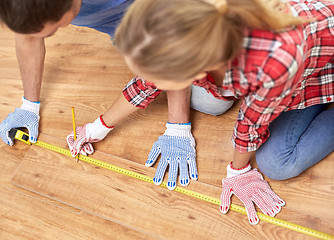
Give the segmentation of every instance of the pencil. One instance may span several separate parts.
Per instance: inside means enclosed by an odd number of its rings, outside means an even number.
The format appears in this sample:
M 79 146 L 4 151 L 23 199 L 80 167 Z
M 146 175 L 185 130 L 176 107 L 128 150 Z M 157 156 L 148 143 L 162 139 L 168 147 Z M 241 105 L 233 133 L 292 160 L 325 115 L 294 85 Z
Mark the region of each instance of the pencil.
M 73 127 L 74 141 L 76 140 L 76 129 L 75 120 L 74 107 L 72 107 L 72 117 Z M 78 163 L 79 159 L 79 153 L 76 157 L 76 160 Z

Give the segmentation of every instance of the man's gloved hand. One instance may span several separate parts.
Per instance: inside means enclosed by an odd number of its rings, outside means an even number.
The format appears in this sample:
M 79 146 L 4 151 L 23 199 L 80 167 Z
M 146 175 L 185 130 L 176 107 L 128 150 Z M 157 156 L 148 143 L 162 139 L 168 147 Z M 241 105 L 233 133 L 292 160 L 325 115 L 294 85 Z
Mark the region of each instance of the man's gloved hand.
M 198 179 L 198 175 L 196 161 L 195 141 L 191 133 L 191 124 L 175 124 L 167 123 L 165 133 L 161 136 L 158 139 L 153 145 L 148 157 L 146 164 L 147 167 L 151 167 L 156 161 L 159 155 L 161 154 L 161 158 L 154 178 L 154 182 L 157 186 L 161 184 L 167 167 L 169 164 L 169 171 L 167 188 L 173 191 L 176 187 L 178 168 L 180 173 L 180 183 L 182 186 L 186 186 L 190 183 L 189 172 L 190 170 L 190 178 L 196 180 Z M 189 165 L 189 171 L 187 170 Z
M 83 126 L 79 127 L 76 128 L 76 140 L 74 140 L 74 132 L 72 131 L 67 137 L 67 142 L 71 152 L 72 156 L 74 157 L 79 153 L 86 156 L 93 153 L 94 149 L 91 143 L 98 142 L 104 139 L 105 137 L 113 128 L 106 125 L 103 120 L 101 115 L 100 117 L 96 119 L 93 123 L 88 123 Z
M 277 196 L 275 192 L 272 191 L 269 185 L 263 178 L 261 174 L 255 169 L 251 170 L 250 164 L 243 168 L 238 170 L 232 168 L 232 161 L 227 167 L 227 178 L 222 180 L 223 185 L 223 189 L 221 197 L 220 211 L 225 214 L 228 212 L 230 205 L 230 199 L 232 194 L 234 194 L 242 201 L 245 206 L 250 224 L 254 225 L 258 223 L 259 221 L 253 202 L 260 208 L 263 213 L 269 216 L 273 217 L 280 212 L 281 208 L 285 203 L 282 199 Z
M 40 102 L 32 102 L 28 100 L 23 97 L 22 100 L 23 103 L 21 107 L 15 109 L 15 112 L 9 114 L 5 120 L 0 124 L 0 136 L 2 140 L 7 144 L 11 146 L 14 144 L 12 140 L 9 136 L 9 131 L 13 128 L 17 128 L 24 127 L 28 129 L 29 133 L 29 142 L 36 143 L 38 137 L 38 133 L 39 121 L 40 117 L 39 114 Z

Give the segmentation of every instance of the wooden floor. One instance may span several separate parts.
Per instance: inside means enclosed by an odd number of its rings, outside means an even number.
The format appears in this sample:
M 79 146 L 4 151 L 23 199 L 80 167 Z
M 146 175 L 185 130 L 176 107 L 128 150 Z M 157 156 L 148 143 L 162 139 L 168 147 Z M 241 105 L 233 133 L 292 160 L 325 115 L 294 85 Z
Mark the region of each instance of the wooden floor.
M 249 224 L 246 216 L 232 211 L 225 215 L 219 213 L 218 206 L 129 177 L 82 162 L 76 163 L 73 159 L 36 146 L 29 146 L 19 142 L 10 147 L 0 142 L 0 239 L 215 239 L 313 239 L 306 235 L 267 223 L 263 221 L 254 227 Z M 57 32 L 56 35 L 47 39 L 47 52 L 41 98 L 41 106 L 40 139 L 67 149 L 66 137 L 72 130 L 71 106 L 75 106 L 77 126 L 93 121 L 109 107 L 132 76 L 112 45 L 108 36 L 88 29 L 70 26 Z M 286 201 L 286 205 L 277 217 L 281 219 L 334 235 L 334 153 L 296 178 L 284 181 L 272 181 L 266 178 L 276 193 Z M 123 121 L 101 142 L 94 145 L 97 150 L 93 157 L 151 177 L 155 176 L 155 168 L 145 168 L 144 163 L 153 143 L 164 132 L 167 115 L 166 97 L 164 93 L 146 109 L 139 111 Z M 188 188 L 214 197 L 219 198 L 221 186 L 221 179 L 225 176 L 227 163 L 231 160 L 233 152 L 230 140 L 238 110 L 238 102 L 230 111 L 222 116 L 215 117 L 192 111 L 193 133 L 197 143 L 197 159 L 199 174 L 199 181 L 191 183 Z M 0 42 L 0 120 L 4 119 L 15 107 L 20 106 L 23 92 L 19 71 L 15 55 L 14 34 L 1 27 Z M 241 205 L 240 201 L 233 196 L 233 203 Z

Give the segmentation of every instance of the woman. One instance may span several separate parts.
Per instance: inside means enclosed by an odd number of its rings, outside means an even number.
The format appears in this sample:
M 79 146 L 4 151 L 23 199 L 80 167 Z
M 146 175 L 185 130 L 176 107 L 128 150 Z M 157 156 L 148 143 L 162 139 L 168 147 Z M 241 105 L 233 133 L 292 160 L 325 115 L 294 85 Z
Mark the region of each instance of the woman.
M 261 171 L 272 179 L 286 179 L 296 176 L 322 159 L 334 150 L 334 108 L 327 109 L 330 102 L 334 102 L 334 4 L 328 1 L 292 1 L 284 4 L 277 1 L 243 0 L 233 0 L 209 2 L 198 0 L 138 0 L 128 10 L 116 32 L 116 44 L 132 71 L 146 80 L 138 78 L 133 84 L 152 82 L 160 89 L 171 90 L 183 89 L 192 84 L 205 90 L 217 99 L 226 100 L 226 92 L 232 92 L 235 98 L 243 99 L 233 135 L 232 142 L 235 149 L 233 161 L 227 166 L 227 177 L 223 181 L 223 188 L 221 210 L 225 214 L 229 208 L 231 193 L 236 194 L 245 204 L 251 224 L 256 224 L 258 220 L 252 201 L 256 203 L 266 215 L 274 216 L 285 203 L 269 187 L 256 170 L 252 170 L 249 162 L 252 151 L 256 151 L 256 160 Z

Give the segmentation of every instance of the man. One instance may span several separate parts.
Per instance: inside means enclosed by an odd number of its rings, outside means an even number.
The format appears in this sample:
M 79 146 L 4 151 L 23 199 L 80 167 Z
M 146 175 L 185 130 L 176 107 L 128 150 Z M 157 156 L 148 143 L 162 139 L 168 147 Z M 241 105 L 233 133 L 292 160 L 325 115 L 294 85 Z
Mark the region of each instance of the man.
M 108 34 L 112 37 L 116 27 L 124 13 L 133 0 L 59 0 L 55 1 L 51 0 L 29 0 L 25 1 L 17 0 L 0 0 L 0 18 L 9 28 L 15 32 L 16 52 L 21 74 L 24 90 L 23 103 L 21 107 L 16 109 L 14 113 L 9 114 L 7 118 L 0 124 L 0 135 L 2 140 L 7 144 L 12 146 L 13 142 L 9 137 L 9 132 L 10 128 L 25 127 L 28 129 L 31 143 L 35 143 L 38 137 L 39 115 L 40 102 L 39 101 L 45 57 L 45 47 L 44 38 L 52 36 L 56 32 L 58 28 L 63 28 L 70 24 L 89 27 Z

